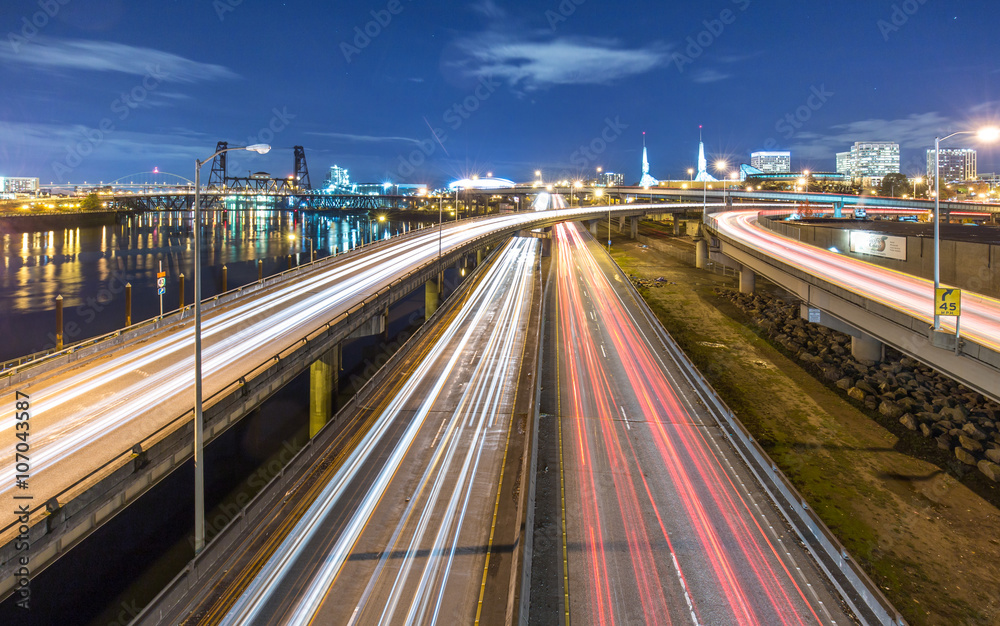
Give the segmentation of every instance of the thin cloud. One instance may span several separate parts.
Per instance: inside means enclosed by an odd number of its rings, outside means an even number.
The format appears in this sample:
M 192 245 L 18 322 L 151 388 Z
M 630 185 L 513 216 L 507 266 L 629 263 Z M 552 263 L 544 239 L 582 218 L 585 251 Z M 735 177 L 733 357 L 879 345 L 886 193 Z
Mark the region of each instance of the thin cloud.
M 564 37 L 547 41 L 540 35 L 530 38 L 496 34 L 486 34 L 458 42 L 467 58 L 458 64 L 463 72 L 472 77 L 503 79 L 513 87 L 529 91 L 563 85 L 605 85 L 630 76 L 646 73 L 665 64 L 669 60 L 666 47 L 656 44 L 630 49 L 621 47 L 616 40 L 594 38 Z
M 382 136 L 364 135 L 347 133 L 325 132 L 307 132 L 303 134 L 315 136 L 331 138 L 348 142 L 361 143 L 408 143 L 419 144 L 420 140 L 408 137 L 392 136 Z
M 789 147 L 802 158 L 830 158 L 834 153 L 847 151 L 857 141 L 891 141 L 900 144 L 902 149 L 915 149 L 922 150 L 933 146 L 934 138 L 953 126 L 953 121 L 935 112 L 929 112 L 892 120 L 878 119 L 862 120 L 833 126 L 828 133 L 808 132 L 800 132 L 795 137 L 796 142 Z
M 492 0 L 481 0 L 471 4 L 470 8 L 474 11 L 481 14 L 490 19 L 500 19 L 506 17 L 505 11 L 501 8 Z
M 722 81 L 732 77 L 732 74 L 724 73 L 714 69 L 701 69 L 693 74 L 692 78 L 693 82 L 705 84 Z
M 0 60 L 17 65 L 48 69 L 61 69 L 102 72 L 114 72 L 142 76 L 149 74 L 160 75 L 164 81 L 188 83 L 202 81 L 240 78 L 237 74 L 222 66 L 197 62 L 174 54 L 158 50 L 104 41 L 47 38 L 38 36 L 31 45 L 16 53 L 9 45 L 0 46 Z

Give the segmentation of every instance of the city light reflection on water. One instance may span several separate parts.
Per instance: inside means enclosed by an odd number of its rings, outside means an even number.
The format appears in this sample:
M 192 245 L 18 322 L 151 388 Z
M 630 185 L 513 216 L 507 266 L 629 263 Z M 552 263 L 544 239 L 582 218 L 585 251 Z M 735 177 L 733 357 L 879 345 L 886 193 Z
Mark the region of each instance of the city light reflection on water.
M 159 301 L 156 291 L 156 275 L 161 266 L 166 275 L 165 312 L 176 309 L 179 303 L 179 275 L 185 274 L 185 304 L 193 301 L 193 214 L 189 212 L 164 212 L 125 217 L 119 225 L 85 226 L 52 231 L 3 234 L 0 258 L 0 331 L 8 340 L 0 344 L 0 361 L 48 349 L 54 345 L 56 295 L 63 295 L 66 342 L 77 341 L 114 331 L 124 326 L 125 312 L 124 283 L 132 284 L 133 323 L 159 315 Z M 309 262 L 310 246 L 318 259 L 422 226 L 418 222 L 380 221 L 365 214 L 326 214 L 271 210 L 209 211 L 202 214 L 202 263 L 203 297 L 210 297 L 222 291 L 222 266 L 227 266 L 228 289 L 256 281 L 259 260 L 265 277 L 287 269 L 290 254 L 293 266 Z

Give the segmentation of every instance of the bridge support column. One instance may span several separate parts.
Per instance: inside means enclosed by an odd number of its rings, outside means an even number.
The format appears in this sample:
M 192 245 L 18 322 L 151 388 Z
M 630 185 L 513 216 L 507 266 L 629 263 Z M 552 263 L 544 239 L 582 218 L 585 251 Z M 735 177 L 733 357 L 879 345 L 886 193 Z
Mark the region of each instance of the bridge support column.
M 679 217 L 676 213 L 673 217 L 673 232 L 674 236 L 681 236 L 681 226 L 682 222 Z
M 639 217 L 632 217 L 630 227 L 630 238 L 634 240 L 637 239 L 638 233 Z
M 844 205 L 843 201 L 833 202 L 833 217 L 844 217 Z
M 314 437 L 330 419 L 333 414 L 334 397 L 337 391 L 339 381 L 340 359 L 340 348 L 339 344 L 310 365 L 310 405 L 309 434 L 310 438 Z
M 598 237 L 598 228 L 599 220 L 589 220 L 588 225 L 589 223 L 589 229 L 592 236 L 596 238 Z
M 883 360 L 884 348 L 884 344 L 876 338 L 862 334 L 859 336 L 852 336 L 851 349 L 853 357 L 859 361 L 880 362 Z
M 618 233 L 620 234 L 623 232 L 624 228 L 625 220 L 626 220 L 625 216 L 619 216 L 618 223 Z
M 477 268 L 482 264 L 483 260 L 483 250 L 481 249 L 477 249 L 476 252 L 476 266 Z
M 432 279 L 425 283 L 425 320 L 429 319 L 439 307 L 440 294 L 439 281 Z M 481 253 L 477 250 L 477 258 L 480 258 Z
M 746 266 L 742 266 L 740 270 L 739 281 L 739 291 L 742 293 L 753 293 L 755 289 L 755 284 L 756 274 L 752 269 Z
M 705 237 L 699 237 L 695 239 L 696 251 L 696 267 L 699 269 L 707 269 L 709 260 L 708 241 Z

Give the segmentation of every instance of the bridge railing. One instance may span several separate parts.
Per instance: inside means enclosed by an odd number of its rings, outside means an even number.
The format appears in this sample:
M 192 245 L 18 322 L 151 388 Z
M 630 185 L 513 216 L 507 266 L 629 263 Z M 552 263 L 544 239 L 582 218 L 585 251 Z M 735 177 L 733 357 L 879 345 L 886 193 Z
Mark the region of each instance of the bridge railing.
M 649 323 L 654 328 L 661 343 L 680 368 L 683 375 L 694 388 L 716 420 L 758 483 L 795 531 L 826 575 L 855 613 L 865 624 L 874 623 L 890 626 L 905 626 L 906 622 L 866 573 L 850 556 L 845 548 L 817 514 L 810 508 L 803 497 L 756 440 L 697 367 L 663 327 L 630 280 L 625 283 Z

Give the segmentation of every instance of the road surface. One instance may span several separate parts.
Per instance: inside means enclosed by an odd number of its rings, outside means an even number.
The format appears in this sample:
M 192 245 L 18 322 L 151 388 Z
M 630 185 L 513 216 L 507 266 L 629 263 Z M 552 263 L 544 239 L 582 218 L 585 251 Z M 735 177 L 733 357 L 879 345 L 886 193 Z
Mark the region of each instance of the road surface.
M 555 226 L 557 258 L 554 285 L 550 285 L 547 323 L 554 324 L 556 372 L 555 407 L 563 521 L 554 549 L 563 566 L 552 571 L 561 596 L 558 617 L 565 623 L 612 624 L 853 624 L 824 578 L 745 467 L 675 363 L 669 359 L 654 330 L 626 286 L 627 279 L 591 239 L 575 223 Z M 532 623 L 549 623 L 554 615 L 532 615 Z
M 514 527 L 500 509 L 500 483 L 513 481 L 508 455 L 523 444 L 524 418 L 515 409 L 533 401 L 535 347 L 530 343 L 540 307 L 537 239 L 519 238 L 508 244 L 469 297 L 449 313 L 445 330 L 423 342 L 405 370 L 370 395 L 369 405 L 343 434 L 344 449 L 331 455 L 319 477 L 312 476 L 291 490 L 298 494 L 260 520 L 264 528 L 255 540 L 237 547 L 218 576 L 172 618 L 170 623 L 273 624 L 373 624 L 474 623 L 483 611 L 500 611 L 500 620 L 492 613 L 490 623 L 502 622 L 509 571 L 509 540 Z M 490 585 L 502 587 L 503 603 L 483 602 Z M 508 569 L 494 576 L 501 561 Z

